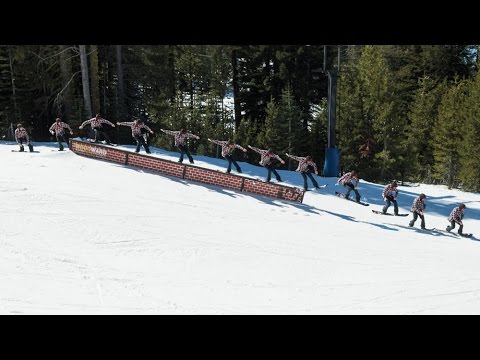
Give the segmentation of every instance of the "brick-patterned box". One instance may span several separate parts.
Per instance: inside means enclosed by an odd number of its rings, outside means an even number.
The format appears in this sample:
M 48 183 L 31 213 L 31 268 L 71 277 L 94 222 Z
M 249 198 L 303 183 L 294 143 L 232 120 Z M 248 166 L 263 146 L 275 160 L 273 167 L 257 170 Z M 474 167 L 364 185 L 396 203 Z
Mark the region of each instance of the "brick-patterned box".
M 120 163 L 134 167 L 138 167 L 165 174 L 190 180 L 245 192 L 297 202 L 303 202 L 304 191 L 298 188 L 281 185 L 248 178 L 234 174 L 229 174 L 218 171 L 180 163 L 162 159 L 152 156 L 134 153 L 124 150 L 116 149 L 98 144 L 70 139 L 70 147 L 72 151 L 80 155 Z

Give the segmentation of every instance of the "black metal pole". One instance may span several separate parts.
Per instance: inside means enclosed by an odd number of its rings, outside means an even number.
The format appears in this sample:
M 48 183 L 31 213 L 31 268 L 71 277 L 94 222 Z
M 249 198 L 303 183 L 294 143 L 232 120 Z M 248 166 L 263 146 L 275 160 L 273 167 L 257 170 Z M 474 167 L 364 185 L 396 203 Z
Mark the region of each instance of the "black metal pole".
M 328 79 L 328 148 L 334 148 L 336 145 L 336 137 L 335 133 L 336 123 L 336 105 L 337 71 L 333 70 L 327 71 Z

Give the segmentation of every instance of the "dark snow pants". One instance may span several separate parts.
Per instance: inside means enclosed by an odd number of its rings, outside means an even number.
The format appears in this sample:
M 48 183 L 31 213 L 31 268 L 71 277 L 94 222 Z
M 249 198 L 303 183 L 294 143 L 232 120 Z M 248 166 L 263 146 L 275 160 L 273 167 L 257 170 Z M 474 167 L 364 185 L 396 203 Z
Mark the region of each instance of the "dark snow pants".
M 188 158 L 190 163 L 193 164 L 194 162 L 194 161 L 189 150 L 187 146 L 183 145 L 178 145 L 178 149 L 179 149 L 181 153 L 178 162 L 183 162 L 184 153 L 185 154 L 186 154 Z
M 233 163 L 238 173 L 241 173 L 241 169 L 239 165 L 237 163 L 233 158 L 232 155 L 228 155 L 224 157 L 228 162 L 227 173 L 230 173 L 232 164 Z
M 145 149 L 146 153 L 150 154 L 149 146 L 146 144 L 145 139 L 143 135 L 138 135 L 134 136 L 135 141 L 136 139 L 137 145 L 135 152 L 139 152 L 142 145 Z
M 424 229 L 425 229 L 425 222 L 424 215 L 417 213 L 419 212 L 414 211 L 413 214 L 413 219 L 410 221 L 409 226 L 412 228 L 418 217 L 420 217 L 421 221 L 421 228 Z
M 386 204 L 383 208 L 383 213 L 386 213 L 391 204 L 392 201 L 394 205 L 394 211 L 395 215 L 398 215 L 398 207 L 397 200 L 394 199 L 393 195 L 390 195 L 386 197 Z

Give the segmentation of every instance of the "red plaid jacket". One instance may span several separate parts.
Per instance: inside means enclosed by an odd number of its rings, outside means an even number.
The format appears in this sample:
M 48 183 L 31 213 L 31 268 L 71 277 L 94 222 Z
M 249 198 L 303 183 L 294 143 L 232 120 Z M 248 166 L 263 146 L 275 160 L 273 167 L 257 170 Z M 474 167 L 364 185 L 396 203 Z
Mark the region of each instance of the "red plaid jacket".
M 357 186 L 359 181 L 359 180 L 357 176 L 352 175 L 352 173 L 350 172 L 348 172 L 338 179 L 337 183 L 339 183 L 343 185 L 347 184 L 347 183 L 355 181 Z
M 230 156 L 234 151 L 237 148 L 243 151 L 246 151 L 246 149 L 237 144 L 231 143 L 233 144 L 228 144 L 228 141 L 222 141 L 209 139 L 209 141 L 222 147 L 222 155 L 223 157 Z
M 121 126 L 127 126 L 131 128 L 132 134 L 133 137 L 142 135 L 141 130 L 143 128 L 147 130 L 151 133 L 153 133 L 153 131 L 146 125 L 142 123 L 137 123 L 134 121 L 132 122 L 118 122 L 117 124 Z
M 300 163 L 295 171 L 300 172 L 305 172 L 307 171 L 309 166 L 313 166 L 315 173 L 318 173 L 317 165 L 311 160 L 307 161 L 306 157 L 298 157 L 293 155 L 287 154 L 285 155 L 290 158 Z
M 395 199 L 398 195 L 397 185 L 390 184 L 386 186 L 385 187 L 382 193 L 383 198 L 386 198 L 387 196 L 394 195 L 394 197 Z
M 21 127 L 15 130 L 15 138 L 18 144 L 20 138 L 25 138 L 27 142 L 27 144 L 30 142 L 29 137 L 27 133 L 25 128 Z
M 60 122 L 56 123 L 58 122 L 53 123 L 51 127 L 49 129 L 50 132 L 55 132 L 56 135 L 62 136 L 64 133 L 65 132 L 64 129 L 69 129 L 70 132 L 73 132 L 69 125 L 65 123 L 60 121 Z
M 95 117 L 85 121 L 81 124 L 80 128 L 82 128 L 88 124 L 90 124 L 92 128 L 93 129 L 102 127 L 101 126 L 101 124 L 105 123 L 113 127 L 115 126 L 114 124 L 107 120 L 102 118 L 98 118 L 98 119 Z
M 261 155 L 261 159 L 259 163 L 260 165 L 265 166 L 271 165 L 273 159 L 276 159 L 282 163 L 284 163 L 283 159 L 282 159 L 277 155 L 273 153 L 269 154 L 268 155 L 268 150 L 265 150 L 250 146 L 248 146 L 249 148 L 258 153 Z
M 452 211 L 449 217 L 448 216 L 448 221 L 455 221 L 457 224 L 462 225 L 462 221 L 464 214 L 464 209 L 462 209 L 459 207 L 455 207 Z
M 188 133 L 180 133 L 180 131 L 174 131 L 161 129 L 161 131 L 169 135 L 170 135 L 174 136 L 175 140 L 175 146 L 183 146 L 188 138 L 192 138 L 199 139 L 199 137 L 198 136 L 187 132 Z
M 423 211 L 425 207 L 425 203 L 426 201 L 425 199 L 421 199 L 419 195 L 414 201 L 411 208 L 411 212 L 416 212 L 422 215 L 423 215 Z

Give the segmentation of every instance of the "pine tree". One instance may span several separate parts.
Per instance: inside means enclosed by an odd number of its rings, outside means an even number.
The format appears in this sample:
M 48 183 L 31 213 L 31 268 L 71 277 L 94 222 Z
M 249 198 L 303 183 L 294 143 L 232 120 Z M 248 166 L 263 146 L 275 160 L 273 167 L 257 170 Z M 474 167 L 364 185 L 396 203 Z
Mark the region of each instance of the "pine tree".
M 406 132 L 406 138 L 404 144 L 407 156 L 407 164 L 406 171 L 408 180 L 424 182 L 428 183 L 432 181 L 432 167 L 434 163 L 433 148 L 433 129 L 438 116 L 438 110 L 442 96 L 447 89 L 446 81 L 439 83 L 435 80 L 429 77 L 419 78 L 419 88 L 416 92 L 412 107 L 409 114 L 410 124 Z
M 459 150 L 461 167 L 459 173 L 459 178 L 465 190 L 469 191 L 480 192 L 480 141 L 479 143 L 480 135 L 480 72 L 470 84 L 470 92 L 465 101 L 465 105 L 461 110 L 465 117 L 465 124 L 458 124 L 464 136 Z
M 338 85 L 339 101 L 338 106 L 342 107 L 337 120 L 337 141 L 341 154 L 341 168 L 342 172 L 349 171 L 354 169 L 360 171 L 363 178 L 373 178 L 372 172 L 376 171 L 372 161 L 375 152 L 376 142 L 374 139 L 375 132 L 374 131 L 372 117 L 368 115 L 365 103 L 366 93 L 364 84 L 361 77 L 361 72 L 358 59 L 361 57 L 362 48 L 351 47 L 346 62 L 342 68 L 340 74 L 340 80 Z
M 465 117 L 462 108 L 464 108 L 465 100 L 468 95 L 468 81 L 463 81 L 454 84 L 442 98 L 438 113 L 438 119 L 434 131 L 434 140 L 433 138 L 434 149 L 433 153 L 435 162 L 434 167 L 434 179 L 442 184 L 446 184 L 450 188 L 458 186 L 459 181 L 458 177 L 460 169 L 460 150 L 463 139 L 463 129 L 461 125 L 465 123 Z
M 267 105 L 267 114 L 264 129 L 260 134 L 259 141 L 261 145 L 283 154 L 287 152 L 293 154 L 305 154 L 308 150 L 308 134 L 303 129 L 303 125 L 302 112 L 295 103 L 289 86 L 282 92 L 280 100 L 276 102 L 272 99 Z
M 367 112 L 367 116 L 371 117 L 373 128 L 375 131 L 375 139 L 380 146 L 378 152 L 375 156 L 375 161 L 378 165 L 380 171 L 378 175 L 380 179 L 390 178 L 395 177 L 395 159 L 400 141 L 400 135 L 404 129 L 404 122 L 399 114 L 400 104 L 398 94 L 397 82 L 384 54 L 385 49 L 379 47 L 367 46 L 363 51 L 359 61 L 360 74 L 365 90 L 365 95 L 364 99 Z

